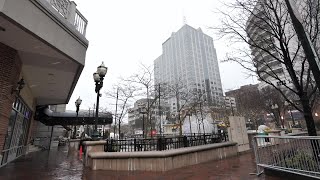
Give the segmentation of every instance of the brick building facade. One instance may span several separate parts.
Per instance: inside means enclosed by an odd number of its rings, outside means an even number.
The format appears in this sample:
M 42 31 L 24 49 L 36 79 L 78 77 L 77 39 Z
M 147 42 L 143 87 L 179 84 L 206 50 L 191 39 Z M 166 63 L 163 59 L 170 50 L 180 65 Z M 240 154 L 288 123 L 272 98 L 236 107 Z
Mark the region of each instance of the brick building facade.
M 21 70 L 21 62 L 17 54 L 16 50 L 4 44 L 0 43 L 0 82 L 1 86 L 0 93 L 1 98 L 0 99 L 0 149 L 3 149 L 4 141 L 5 141 L 5 137 L 7 133 L 8 124 L 10 116 L 11 108 L 12 103 L 13 103 L 15 98 L 15 94 L 11 94 L 12 89 L 17 84 L 14 82 L 18 82 Z
M 81 14 L 81 18 L 73 0 L 61 6 L 47 1 L 2 0 L 0 4 L 0 151 L 0 167 L 17 158 L 26 153 L 31 139 L 35 133 L 37 122 L 34 115 L 38 113 L 38 107 L 47 107 L 48 105 L 63 104 L 68 103 L 85 64 L 85 57 L 88 46 L 88 41 L 85 37 L 87 20 Z M 23 85 L 18 92 L 19 82 Z

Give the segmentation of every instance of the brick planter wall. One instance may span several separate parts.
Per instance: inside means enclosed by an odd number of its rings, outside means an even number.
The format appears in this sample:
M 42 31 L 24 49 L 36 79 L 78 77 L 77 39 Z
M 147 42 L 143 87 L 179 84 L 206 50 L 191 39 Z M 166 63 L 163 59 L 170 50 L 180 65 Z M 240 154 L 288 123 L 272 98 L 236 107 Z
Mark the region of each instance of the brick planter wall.
M 88 154 L 88 158 L 87 162 L 89 167 L 94 170 L 115 170 L 134 171 L 138 170 L 145 171 L 166 171 L 187 166 L 201 163 L 213 160 L 223 159 L 237 155 L 237 144 L 232 142 L 226 142 L 224 143 L 210 144 L 206 145 L 190 147 L 164 151 L 157 151 L 135 152 L 91 152 Z
M 19 78 L 21 71 L 22 64 L 19 58 L 16 50 L 4 44 L 0 43 L 0 150 L 2 150 L 4 144 L 5 138 L 7 131 L 10 114 L 12 108 L 12 104 L 15 98 L 15 96 L 10 94 L 12 93 L 11 92 L 12 88 L 16 88 L 16 85 L 19 80 Z

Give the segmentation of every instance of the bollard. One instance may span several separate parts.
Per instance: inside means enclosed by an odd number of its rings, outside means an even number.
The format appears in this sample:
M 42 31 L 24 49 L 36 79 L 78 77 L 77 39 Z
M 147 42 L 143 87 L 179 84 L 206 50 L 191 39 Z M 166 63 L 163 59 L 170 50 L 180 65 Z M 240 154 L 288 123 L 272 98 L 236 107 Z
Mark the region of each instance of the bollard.
M 189 147 L 187 136 L 183 136 L 183 141 L 184 147 Z
M 158 151 L 162 151 L 163 150 L 162 145 L 162 141 L 161 137 L 157 139 L 157 149 Z
M 114 148 L 115 150 L 114 145 L 114 139 L 111 139 L 110 147 L 110 151 L 108 152 L 114 152 Z

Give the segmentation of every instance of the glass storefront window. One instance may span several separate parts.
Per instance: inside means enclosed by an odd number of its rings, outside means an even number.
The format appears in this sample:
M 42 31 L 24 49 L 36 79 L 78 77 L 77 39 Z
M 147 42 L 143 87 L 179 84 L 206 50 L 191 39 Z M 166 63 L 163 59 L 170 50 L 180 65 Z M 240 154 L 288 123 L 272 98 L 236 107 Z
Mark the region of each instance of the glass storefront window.
M 24 107 L 22 103 L 20 101 L 20 108 L 17 110 L 21 113 L 22 113 L 23 107 Z
M 22 148 L 26 145 L 27 139 L 30 123 L 31 115 L 32 113 L 29 108 L 25 105 L 21 99 L 17 98 L 15 103 L 13 103 L 8 126 L 7 133 L 5 137 L 4 147 L 3 149 L 5 153 L 3 155 L 2 161 L 1 163 L 3 164 L 14 159 L 19 156 L 23 154 Z
M 9 148 L 12 135 L 12 133 L 14 126 L 15 121 L 17 114 L 17 113 L 13 108 L 10 115 L 9 122 L 7 132 L 5 139 L 5 142 L 4 149 L 8 149 Z
M 25 116 L 28 120 L 30 118 L 29 115 L 30 112 L 27 110 L 25 112 Z
M 16 105 L 16 108 L 19 112 L 20 104 L 20 100 L 18 98 Z

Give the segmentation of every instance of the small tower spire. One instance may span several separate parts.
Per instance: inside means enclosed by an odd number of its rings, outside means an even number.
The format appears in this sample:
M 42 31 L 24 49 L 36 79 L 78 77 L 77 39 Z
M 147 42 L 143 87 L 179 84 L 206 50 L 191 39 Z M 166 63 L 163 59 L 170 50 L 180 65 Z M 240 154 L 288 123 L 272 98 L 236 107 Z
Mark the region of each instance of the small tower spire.
M 183 23 L 183 25 L 186 25 L 187 23 L 187 19 L 186 18 L 184 9 L 182 9 Z

